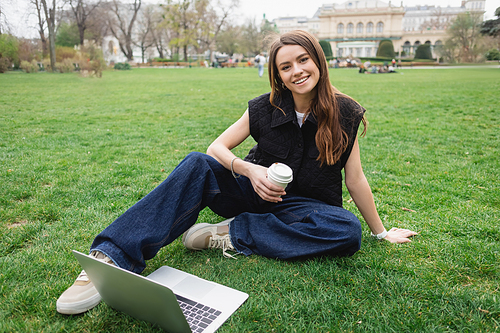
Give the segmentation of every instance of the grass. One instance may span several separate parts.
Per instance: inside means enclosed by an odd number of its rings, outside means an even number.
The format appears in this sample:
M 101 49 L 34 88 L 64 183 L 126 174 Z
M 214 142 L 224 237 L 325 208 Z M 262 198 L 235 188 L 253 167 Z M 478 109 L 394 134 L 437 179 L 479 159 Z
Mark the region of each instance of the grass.
M 148 265 L 145 275 L 166 264 L 247 292 L 250 299 L 221 327 L 220 332 L 489 332 L 500 330 L 500 246 L 499 107 L 500 71 L 489 68 L 467 69 L 405 69 L 394 75 L 360 75 L 354 70 L 332 70 L 331 77 L 335 86 L 356 99 L 367 109 L 368 133 L 360 142 L 365 173 L 371 185 L 380 214 L 386 226 L 409 228 L 420 232 L 411 244 L 395 245 L 373 240 L 363 222 L 363 243 L 360 251 L 351 258 L 322 257 L 298 261 L 280 261 L 254 256 L 226 260 L 219 251 L 190 252 L 184 249 L 179 240 L 164 248 Z M 71 254 L 72 248 L 86 252 L 94 236 L 129 207 L 160 183 L 188 152 L 205 150 L 212 140 L 244 112 L 248 100 L 268 91 L 268 82 L 251 69 L 136 69 L 126 72 L 104 72 L 102 80 L 69 75 L 7 73 L 0 77 L 0 332 L 152 332 L 160 329 L 115 311 L 102 303 L 93 310 L 79 316 L 62 316 L 55 311 L 56 300 L 81 270 Z M 200 221 L 215 222 L 223 220 L 207 209 L 200 214 Z M 235 150 L 242 158 L 254 143 L 250 138 Z M 360 215 L 345 191 L 344 207 Z

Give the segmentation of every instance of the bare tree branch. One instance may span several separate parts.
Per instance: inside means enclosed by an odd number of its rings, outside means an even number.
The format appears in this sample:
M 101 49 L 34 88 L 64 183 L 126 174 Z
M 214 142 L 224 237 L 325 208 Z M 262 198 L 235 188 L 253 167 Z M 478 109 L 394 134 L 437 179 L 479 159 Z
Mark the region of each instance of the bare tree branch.
M 68 1 L 74 15 L 79 32 L 80 46 L 84 44 L 85 35 L 85 31 L 87 28 L 87 21 L 89 17 L 95 9 L 99 7 L 102 1 L 103 0 L 98 0 L 96 3 L 90 4 L 84 0 L 70 0 Z
M 141 0 L 134 0 L 134 3 L 130 5 L 129 9 L 125 10 L 125 7 L 129 6 L 129 5 L 125 5 L 116 0 L 112 0 L 111 10 L 114 14 L 113 18 L 109 21 L 110 30 L 115 38 L 119 41 L 119 48 L 129 61 L 133 60 L 132 37 L 134 24 L 141 6 Z M 132 13 L 132 17 L 128 20 L 127 18 L 129 13 Z

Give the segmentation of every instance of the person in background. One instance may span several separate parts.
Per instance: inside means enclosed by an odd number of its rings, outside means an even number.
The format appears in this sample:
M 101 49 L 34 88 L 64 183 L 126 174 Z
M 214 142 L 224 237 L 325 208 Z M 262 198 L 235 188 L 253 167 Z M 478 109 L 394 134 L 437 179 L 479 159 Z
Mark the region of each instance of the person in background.
M 256 64 L 257 64 L 259 77 L 262 77 L 264 73 L 264 66 L 266 62 L 266 58 L 264 57 L 262 53 L 260 53 L 256 56 L 255 60 Z

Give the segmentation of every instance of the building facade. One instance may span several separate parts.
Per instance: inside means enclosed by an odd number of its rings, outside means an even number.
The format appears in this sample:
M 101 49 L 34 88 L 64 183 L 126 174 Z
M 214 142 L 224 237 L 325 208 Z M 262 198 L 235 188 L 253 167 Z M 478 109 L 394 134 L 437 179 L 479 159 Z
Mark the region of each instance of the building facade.
M 401 28 L 404 15 L 404 8 L 401 6 L 397 7 L 379 0 L 366 0 L 362 1 L 348 1 L 341 4 L 322 5 L 319 17 L 321 22 L 319 38 L 330 42 L 335 56 L 340 57 L 345 57 L 350 55 L 354 57 L 371 57 L 376 55 L 378 43 L 384 39 L 391 39 L 396 48 L 402 37 L 402 32 Z
M 472 0 L 462 1 L 460 7 L 420 6 L 404 7 L 402 2 L 398 5 L 378 0 L 352 0 L 339 4 L 325 4 L 319 8 L 313 18 L 309 19 L 305 17 L 296 18 L 279 18 L 273 21 L 280 32 L 285 32 L 297 29 L 307 30 L 320 39 L 330 41 L 334 57 L 374 57 L 377 51 L 378 43 L 384 39 L 390 39 L 393 43 L 395 51 L 401 55 L 412 55 L 419 45 L 426 43 L 434 47 L 443 44 L 447 37 L 446 30 L 449 25 L 458 14 L 470 11 L 485 14 L 485 0 Z
M 320 29 L 320 20 L 319 16 L 321 7 L 319 8 L 311 19 L 304 16 L 296 17 L 283 17 L 277 18 L 272 21 L 272 24 L 278 29 L 280 33 L 283 33 L 295 30 L 304 30 L 309 32 L 318 37 Z

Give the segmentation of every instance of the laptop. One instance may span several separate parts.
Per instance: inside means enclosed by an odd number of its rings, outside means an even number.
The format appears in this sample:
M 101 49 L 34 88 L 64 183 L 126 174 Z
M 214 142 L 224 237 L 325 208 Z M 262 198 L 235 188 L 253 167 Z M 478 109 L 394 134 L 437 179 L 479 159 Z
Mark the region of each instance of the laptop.
M 248 294 L 187 273 L 167 266 L 162 266 L 151 274 L 145 277 L 103 262 L 82 253 L 72 250 L 75 256 L 92 281 L 105 303 L 115 309 L 126 313 L 132 317 L 158 325 L 166 331 L 171 333 L 196 332 L 214 332 L 248 299 Z

